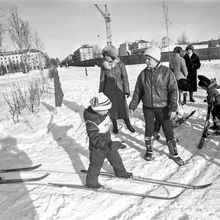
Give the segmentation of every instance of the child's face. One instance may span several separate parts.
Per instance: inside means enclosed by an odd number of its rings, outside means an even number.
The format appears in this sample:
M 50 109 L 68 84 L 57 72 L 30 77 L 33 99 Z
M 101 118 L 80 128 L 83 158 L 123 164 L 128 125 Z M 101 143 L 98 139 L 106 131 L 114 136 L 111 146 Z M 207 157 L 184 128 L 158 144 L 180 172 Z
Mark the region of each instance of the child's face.
M 158 63 L 156 60 L 151 57 L 147 56 L 145 58 L 145 62 L 148 68 L 152 69 L 156 67 Z
M 104 57 L 107 62 L 112 62 L 113 61 L 112 57 L 111 57 L 107 55 L 104 56 L 106 57 Z

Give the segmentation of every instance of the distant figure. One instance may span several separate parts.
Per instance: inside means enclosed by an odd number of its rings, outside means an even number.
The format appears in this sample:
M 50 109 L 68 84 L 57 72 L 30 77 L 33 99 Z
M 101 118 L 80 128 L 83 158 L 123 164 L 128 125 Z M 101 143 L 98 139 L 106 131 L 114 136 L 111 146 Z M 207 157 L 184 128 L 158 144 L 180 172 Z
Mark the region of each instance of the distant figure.
M 154 153 L 152 148 L 153 142 L 154 120 L 156 119 L 162 126 L 163 130 L 169 150 L 170 158 L 174 160 L 179 166 L 183 165 L 184 163 L 178 153 L 171 120 L 174 114 L 175 116 L 178 104 L 178 92 L 177 83 L 174 75 L 170 69 L 166 66 L 160 65 L 161 53 L 160 49 L 157 47 L 152 47 L 145 50 L 144 54 L 146 62 L 147 67 L 143 70 L 142 70 L 137 79 L 133 96 L 131 101 L 129 105 L 130 114 L 133 114 L 133 112 L 137 107 L 140 101 L 142 100 L 143 106 L 143 110 L 145 121 L 145 140 L 146 152 L 144 156 L 145 160 L 149 161 L 153 160 L 152 154 Z
M 102 92 L 95 95 L 90 101 L 91 105 L 86 109 L 84 111 L 84 118 L 86 126 L 86 130 L 89 138 L 89 150 L 90 152 L 88 173 L 86 179 L 86 187 L 97 189 L 103 187 L 98 181 L 98 177 L 99 175 L 105 159 L 107 158 L 113 168 L 114 172 L 117 177 L 124 178 L 128 178 L 132 176 L 132 173 L 127 172 L 124 166 L 120 155 L 118 151 L 119 148 L 123 148 L 127 147 L 118 141 L 112 141 L 111 138 L 110 129 L 111 121 L 107 113 L 109 109 L 111 109 L 112 104 L 107 96 L 105 96 Z
M 189 85 L 187 79 L 188 72 L 187 69 L 185 61 L 183 57 L 183 49 L 179 46 L 178 46 L 174 48 L 172 55 L 169 62 L 169 67 L 172 71 L 174 74 L 176 78 L 179 91 L 179 104 L 185 104 L 186 102 L 186 95 L 187 95 L 186 91 L 189 91 Z M 183 92 L 183 100 L 181 96 Z
M 188 45 L 186 48 L 186 55 L 185 53 L 184 57 L 186 64 L 188 72 L 188 76 L 187 77 L 189 84 L 189 93 L 190 97 L 189 101 L 191 102 L 195 102 L 195 101 L 193 97 L 193 92 L 196 92 L 197 90 L 197 69 L 199 69 L 201 65 L 199 57 L 194 53 L 194 49 L 193 45 Z
M 116 48 L 111 45 L 107 45 L 102 52 L 104 58 L 104 62 L 102 63 L 101 68 L 100 81 L 99 92 L 103 92 L 110 100 L 112 103 L 112 108 L 109 110 L 111 119 L 113 124 L 113 131 L 116 135 L 118 132 L 117 119 L 123 119 L 129 131 L 134 132 L 136 131 L 132 126 L 129 119 L 129 114 L 126 99 L 130 96 L 130 92 L 127 72 L 125 66 L 118 57 L 118 53 Z
M 57 68 L 57 64 L 55 59 L 51 59 L 50 64 L 51 68 L 50 66 L 49 73 L 48 71 L 49 77 L 50 79 L 54 79 L 54 84 L 55 100 L 55 113 L 57 113 L 57 107 L 61 107 L 63 101 L 63 97 L 64 95 L 62 90 L 60 81 L 58 72 Z

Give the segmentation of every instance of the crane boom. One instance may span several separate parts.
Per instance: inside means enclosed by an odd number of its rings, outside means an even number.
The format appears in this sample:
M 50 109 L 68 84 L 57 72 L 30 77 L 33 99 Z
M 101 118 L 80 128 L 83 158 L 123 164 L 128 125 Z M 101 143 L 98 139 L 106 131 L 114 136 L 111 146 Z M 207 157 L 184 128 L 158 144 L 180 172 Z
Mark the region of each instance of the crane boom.
M 111 36 L 112 38 L 111 31 L 111 25 L 110 21 L 111 23 L 110 13 L 108 12 L 107 5 L 105 5 L 105 13 L 101 10 L 97 4 L 95 4 L 96 7 L 103 17 L 104 17 L 106 26 L 107 41 L 108 42 L 106 43 L 111 45 L 112 43 Z

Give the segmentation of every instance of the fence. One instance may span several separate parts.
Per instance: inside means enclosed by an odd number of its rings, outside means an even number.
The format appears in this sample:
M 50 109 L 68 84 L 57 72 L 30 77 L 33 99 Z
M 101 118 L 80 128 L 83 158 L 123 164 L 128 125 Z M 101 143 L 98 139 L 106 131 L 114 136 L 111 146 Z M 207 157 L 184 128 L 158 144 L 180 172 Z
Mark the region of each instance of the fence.
M 220 47 L 209 47 L 211 48 L 195 49 L 195 53 L 199 56 L 200 60 L 207 60 L 220 59 Z M 126 65 L 130 65 L 146 63 L 143 55 L 137 54 L 135 55 L 120 56 L 121 61 Z M 81 62 L 73 63 L 74 62 L 69 63 L 69 66 L 93 66 L 98 65 L 99 67 L 102 61 L 102 58 L 95 58 L 97 59 L 86 60 Z M 161 61 L 164 62 L 168 62 L 172 52 L 162 52 L 161 55 Z

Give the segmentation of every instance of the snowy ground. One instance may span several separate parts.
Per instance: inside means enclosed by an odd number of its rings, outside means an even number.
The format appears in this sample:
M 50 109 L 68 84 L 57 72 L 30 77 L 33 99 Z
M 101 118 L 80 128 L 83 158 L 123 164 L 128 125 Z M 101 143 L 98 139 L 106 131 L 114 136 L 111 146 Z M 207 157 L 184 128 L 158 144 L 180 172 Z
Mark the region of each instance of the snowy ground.
M 123 125 L 121 120 L 120 125 L 121 129 L 118 135 L 113 135 L 111 138 L 125 141 L 127 148 L 119 151 L 122 157 L 127 170 L 138 176 L 198 185 L 213 182 L 211 186 L 202 190 L 185 190 L 181 196 L 174 200 L 158 200 L 128 196 L 123 196 L 77 189 L 59 188 L 48 186 L 47 182 L 62 182 L 80 184 L 85 184 L 85 174 L 80 174 L 79 170 L 88 168 L 88 143 L 82 116 L 83 109 L 88 106 L 89 99 L 98 88 L 99 74 L 99 67 L 88 68 L 88 76 L 86 77 L 84 68 L 76 67 L 65 68 L 59 69 L 60 78 L 65 96 L 62 108 L 57 114 L 53 114 L 54 106 L 54 99 L 53 94 L 47 93 L 41 104 L 40 111 L 34 115 L 24 115 L 18 124 L 13 124 L 8 109 L 0 93 L 0 169 L 28 166 L 41 163 L 42 167 L 29 173 L 20 173 L 0 174 L 4 178 L 14 177 L 12 178 L 35 176 L 49 172 L 49 176 L 41 181 L 33 183 L 5 185 L 0 185 L 0 220 L 7 220 L 23 219 L 32 220 L 69 220 L 102 220 L 106 219 L 135 220 L 151 219 L 186 220 L 213 220 L 220 219 L 220 166 L 219 137 L 215 136 L 206 140 L 202 150 L 197 149 L 203 126 L 206 113 L 206 105 L 203 101 L 205 97 L 205 91 L 199 88 L 195 95 L 196 103 L 188 103 L 184 107 L 186 114 L 195 109 L 197 110 L 191 119 L 175 130 L 175 136 L 179 139 L 178 148 L 180 155 L 186 163 L 183 167 L 178 167 L 173 161 L 168 158 L 168 151 L 162 131 L 162 138 L 154 143 L 154 158 L 153 162 L 147 162 L 142 158 L 145 151 L 144 142 L 144 120 L 140 104 L 131 121 L 137 131 L 133 135 Z M 181 192 L 181 188 L 164 187 L 148 183 L 133 183 L 129 180 L 111 179 L 100 177 L 100 182 L 113 188 L 127 190 L 133 192 L 147 193 L 152 195 L 171 196 Z M 1 93 L 7 90 L 12 82 L 24 82 L 35 76 L 35 72 L 28 75 L 18 74 L 0 77 L 0 87 Z M 199 72 L 209 77 L 216 77 L 220 84 L 220 60 L 203 62 Z M 127 66 L 131 90 L 133 91 L 137 75 L 146 65 Z M 112 167 L 106 161 L 102 170 L 112 172 Z

